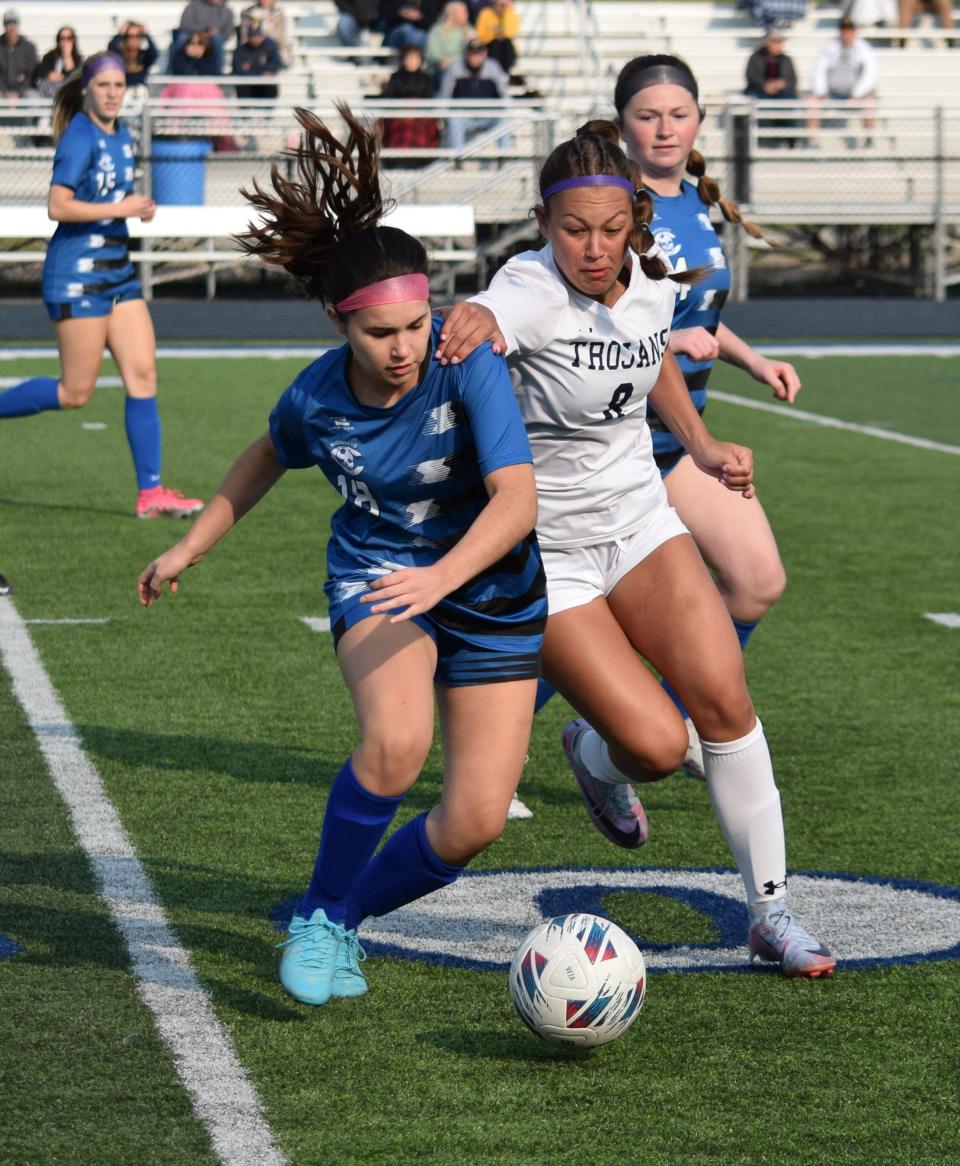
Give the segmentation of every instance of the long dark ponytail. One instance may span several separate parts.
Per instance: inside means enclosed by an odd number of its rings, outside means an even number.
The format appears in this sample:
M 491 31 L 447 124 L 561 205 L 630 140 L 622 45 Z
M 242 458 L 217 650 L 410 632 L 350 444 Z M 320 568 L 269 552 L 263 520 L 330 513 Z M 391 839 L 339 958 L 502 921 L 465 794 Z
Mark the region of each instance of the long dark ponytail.
M 275 163 L 271 168 L 271 192 L 254 180 L 252 191 L 244 189 L 240 193 L 262 213 L 263 222 L 253 223 L 236 239 L 247 252 L 290 272 L 309 297 L 333 306 L 360 288 L 386 279 L 409 274 L 427 274 L 427 256 L 423 243 L 400 229 L 379 225 L 389 206 L 382 197 L 379 174 L 379 145 L 376 133 L 359 122 L 344 103 L 336 107 L 348 130 L 342 142 L 318 117 L 302 107 L 294 111 L 302 130 L 298 145 L 288 153 L 295 161 L 295 176 L 284 177 Z

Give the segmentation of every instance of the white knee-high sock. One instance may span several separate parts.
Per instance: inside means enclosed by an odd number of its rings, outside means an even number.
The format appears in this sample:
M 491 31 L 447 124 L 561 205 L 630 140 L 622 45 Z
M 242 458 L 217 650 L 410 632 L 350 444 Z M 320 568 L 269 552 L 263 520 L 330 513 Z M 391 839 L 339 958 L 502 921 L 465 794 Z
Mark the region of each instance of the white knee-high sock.
M 732 851 L 745 888 L 752 921 L 766 914 L 766 908 L 779 900 L 781 907 L 786 894 L 786 864 L 784 831 L 779 793 L 776 786 L 769 752 L 759 718 L 751 732 L 739 740 L 718 743 L 701 739 L 707 787 L 718 821 Z
M 611 759 L 608 745 L 592 727 L 583 732 L 577 743 L 577 750 L 581 762 L 591 775 L 598 780 L 613 784 L 626 784 L 630 782 L 630 777 L 621 771 Z

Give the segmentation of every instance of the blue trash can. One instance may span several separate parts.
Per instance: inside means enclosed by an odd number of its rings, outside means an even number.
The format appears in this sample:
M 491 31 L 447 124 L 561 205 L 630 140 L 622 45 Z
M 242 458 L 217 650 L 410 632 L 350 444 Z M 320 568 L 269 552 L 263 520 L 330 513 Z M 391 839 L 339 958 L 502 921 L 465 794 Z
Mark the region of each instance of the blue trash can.
M 205 183 L 206 157 L 212 150 L 212 142 L 199 139 L 174 140 L 154 139 L 152 146 L 153 160 L 152 185 L 153 197 L 158 204 L 177 205 L 203 205 L 205 201 Z

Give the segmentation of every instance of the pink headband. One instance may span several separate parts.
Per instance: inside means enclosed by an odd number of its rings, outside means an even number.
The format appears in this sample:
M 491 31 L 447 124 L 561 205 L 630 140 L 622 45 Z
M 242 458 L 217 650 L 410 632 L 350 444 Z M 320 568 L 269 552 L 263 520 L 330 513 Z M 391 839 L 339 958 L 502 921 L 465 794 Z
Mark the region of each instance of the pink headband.
M 125 69 L 124 63 L 119 57 L 112 54 L 107 53 L 88 64 L 84 64 L 82 71 L 82 82 L 85 86 L 99 73 L 109 70 L 114 70 L 124 73 Z
M 336 312 L 343 313 L 383 304 L 419 300 L 424 301 L 429 299 L 429 280 L 425 274 L 410 274 L 379 281 L 361 288 L 334 305 Z

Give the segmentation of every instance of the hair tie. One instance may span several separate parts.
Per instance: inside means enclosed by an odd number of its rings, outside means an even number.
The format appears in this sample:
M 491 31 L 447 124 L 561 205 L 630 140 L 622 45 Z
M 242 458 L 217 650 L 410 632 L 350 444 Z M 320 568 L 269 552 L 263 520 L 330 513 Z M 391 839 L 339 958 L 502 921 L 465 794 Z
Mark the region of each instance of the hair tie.
M 620 187 L 629 193 L 632 201 L 636 202 L 637 193 L 633 182 L 618 175 L 600 174 L 602 175 L 588 175 L 578 176 L 562 180 L 552 184 L 542 191 L 541 197 L 544 203 L 554 195 L 565 190 L 581 187 L 606 185 Z
M 395 277 L 373 283 L 359 289 L 344 299 L 334 304 L 335 309 L 339 314 L 388 303 L 429 300 L 429 281 L 426 275 L 419 273 L 412 273 L 407 275 Z
M 638 92 L 653 85 L 666 84 L 678 85 L 688 91 L 693 97 L 695 101 L 699 102 L 698 86 L 691 73 L 670 64 L 655 64 L 642 69 L 626 82 L 622 91 L 617 94 L 619 100 L 617 106 L 618 114 L 622 114 L 629 102 Z
M 87 85 L 97 74 L 110 70 L 116 70 L 125 74 L 124 62 L 117 56 L 110 53 L 104 53 L 103 55 L 83 65 L 81 76 L 83 85 Z

